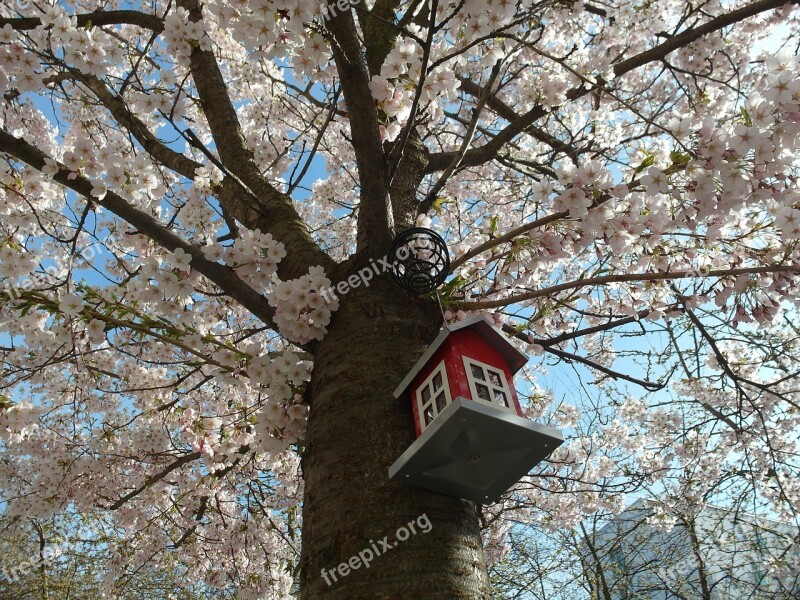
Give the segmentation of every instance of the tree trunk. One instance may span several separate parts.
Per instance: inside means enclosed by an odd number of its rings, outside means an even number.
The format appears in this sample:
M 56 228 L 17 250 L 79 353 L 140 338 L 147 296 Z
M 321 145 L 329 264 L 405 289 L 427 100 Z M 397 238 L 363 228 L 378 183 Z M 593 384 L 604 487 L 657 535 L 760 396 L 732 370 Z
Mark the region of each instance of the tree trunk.
M 442 318 L 435 303 L 409 296 L 385 275 L 342 296 L 327 336 L 319 343 L 309 393 L 311 408 L 302 467 L 305 480 L 301 581 L 302 600 L 333 599 L 488 599 L 490 595 L 476 507 L 473 503 L 390 482 L 387 469 L 415 439 L 409 395 L 394 400 L 392 392 L 435 336 Z M 398 529 L 405 527 L 409 534 L 408 540 L 398 542 Z M 380 543 L 386 538 L 392 550 Z

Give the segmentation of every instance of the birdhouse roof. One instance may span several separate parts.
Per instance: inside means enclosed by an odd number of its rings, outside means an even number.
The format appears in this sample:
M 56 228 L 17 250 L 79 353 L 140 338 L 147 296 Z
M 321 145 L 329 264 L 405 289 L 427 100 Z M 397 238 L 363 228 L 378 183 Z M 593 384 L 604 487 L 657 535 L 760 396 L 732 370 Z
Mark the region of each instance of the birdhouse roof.
M 479 334 L 485 342 L 498 351 L 507 361 L 512 375 L 521 369 L 527 362 L 528 356 L 520 351 L 492 324 L 488 318 L 482 315 L 478 315 L 444 327 L 432 343 L 397 387 L 394 392 L 394 397 L 399 398 L 410 385 L 415 378 L 442 345 L 452 332 L 469 329 Z

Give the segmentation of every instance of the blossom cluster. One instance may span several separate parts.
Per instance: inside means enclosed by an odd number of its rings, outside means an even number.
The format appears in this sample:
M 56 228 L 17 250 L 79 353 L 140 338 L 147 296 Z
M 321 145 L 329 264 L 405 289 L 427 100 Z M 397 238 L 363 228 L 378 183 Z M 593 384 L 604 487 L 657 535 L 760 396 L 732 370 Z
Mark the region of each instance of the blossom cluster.
M 39 418 L 43 410 L 39 407 L 34 406 L 31 402 L 20 402 L 9 407 L 5 407 L 0 403 L 0 439 L 10 444 L 16 443 L 34 434 L 39 425 Z
M 323 292 L 331 287 L 331 282 L 326 276 L 323 267 L 310 267 L 308 273 L 297 279 L 278 282 L 268 296 L 270 305 L 276 308 L 275 322 L 283 336 L 300 344 L 315 340 L 321 340 L 327 331 L 326 327 L 330 322 L 332 312 L 338 309 L 338 298 L 325 298 Z
M 257 230 L 241 230 L 239 236 L 231 246 L 224 246 L 219 243 L 208 243 L 201 249 L 206 258 L 215 262 L 221 260 L 225 264 L 235 269 L 238 275 L 252 287 L 262 293 L 270 286 L 277 271 L 279 262 L 286 256 L 284 245 L 273 238 L 271 234 Z

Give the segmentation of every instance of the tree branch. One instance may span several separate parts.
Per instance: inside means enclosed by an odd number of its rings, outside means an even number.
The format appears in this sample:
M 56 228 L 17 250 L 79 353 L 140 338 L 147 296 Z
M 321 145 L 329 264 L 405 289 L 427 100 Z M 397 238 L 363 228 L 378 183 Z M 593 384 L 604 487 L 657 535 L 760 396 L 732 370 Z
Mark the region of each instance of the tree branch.
M 242 180 L 253 193 L 253 200 L 257 200 L 259 205 L 255 211 L 242 196 L 252 197 L 246 191 L 226 185 L 227 190 L 220 194 L 220 201 L 226 203 L 231 214 L 249 228 L 268 232 L 286 247 L 287 257 L 279 264 L 279 275 L 285 279 L 298 277 L 306 273 L 310 266 L 320 265 L 329 270 L 336 264 L 314 242 L 305 223 L 294 208 L 292 200 L 273 187 L 259 171 L 252 152 L 248 146 L 218 63 L 212 51 L 203 49 L 198 45 L 193 48 L 190 57 L 190 67 L 202 108 L 210 128 L 221 161 L 229 171 Z M 202 10 L 197 0 L 180 0 L 179 5 L 189 11 L 191 21 L 202 21 Z
M 686 278 L 695 278 L 699 275 L 694 271 L 677 271 L 671 272 L 636 273 L 606 275 L 592 278 L 581 279 L 501 299 L 471 302 L 460 302 L 455 305 L 461 310 L 482 310 L 502 307 L 515 303 L 543 297 L 563 291 L 589 286 L 603 285 L 610 283 L 649 281 L 669 281 Z M 746 274 L 775 273 L 777 272 L 800 273 L 800 265 L 778 265 L 770 266 L 708 271 L 707 277 L 717 277 L 736 276 Z
M 449 179 L 461 165 L 472 141 L 479 123 L 481 113 L 491 92 L 491 88 L 500 71 L 502 62 L 498 61 L 493 67 L 486 86 L 483 90 L 472 113 L 472 119 L 464 136 L 461 146 L 434 185 L 420 204 L 418 210 L 418 214 L 427 214 L 434 204 L 438 194 L 444 187 Z
M 546 131 L 532 125 L 525 129 L 525 133 L 550 146 L 556 153 L 561 152 L 574 159 L 587 150 L 574 147 L 570 144 L 559 139 Z M 485 104 L 506 121 L 513 122 L 520 118 L 519 114 L 511 107 L 498 98 L 495 94 L 490 94 Z M 461 83 L 461 90 L 476 98 L 480 98 L 484 93 L 484 87 L 466 77 L 460 76 L 458 78 Z
M 650 391 L 656 391 L 661 389 L 666 385 L 663 383 L 656 383 L 640 379 L 634 377 L 611 369 L 584 357 L 558 349 L 553 346 L 543 346 L 543 350 L 548 353 L 552 354 L 566 361 L 573 361 L 581 363 L 593 370 L 601 372 L 615 379 L 621 379 L 638 385 Z M 531 343 L 524 335 L 516 331 L 514 327 L 504 323 L 502 328 L 504 332 L 526 343 Z
M 394 24 L 396 13 L 401 4 L 401 0 L 377 0 L 369 12 L 364 7 L 354 6 L 356 10 L 364 38 L 367 63 L 370 75 L 375 75 L 379 74 L 386 57 L 393 47 L 400 30 L 398 26 Z
M 637 312 L 635 316 L 630 316 L 587 328 L 561 334 L 552 338 L 545 339 L 533 338 L 532 343 L 546 347 L 558 344 L 574 339 L 617 328 L 629 324 L 637 322 L 642 319 L 646 318 L 651 311 L 649 310 L 643 310 Z M 676 309 L 676 306 L 671 307 Z
M 150 131 L 146 124 L 132 113 L 121 96 L 117 95 L 95 76 L 83 74 L 71 69 L 72 76 L 85 85 L 110 112 L 119 124 L 130 132 L 148 154 L 166 167 L 191 180 L 195 178 L 195 171 L 203 165 L 170 148 Z
M 360 192 L 360 200 L 357 229 L 357 251 L 366 250 L 369 256 L 376 258 L 384 255 L 391 242 L 394 224 L 389 188 L 386 158 L 382 146 L 377 110 L 369 85 L 370 81 L 369 71 L 357 33 L 351 10 L 336 11 L 336 15 L 326 21 L 326 25 L 333 37 L 331 46 L 350 120 L 350 127 L 358 172 Z
M 648 63 L 660 60 L 670 53 L 691 43 L 703 36 L 758 14 L 790 4 L 798 4 L 800 0 L 759 0 L 744 7 L 715 18 L 708 22 L 677 35 L 657 46 L 619 63 L 614 66 L 615 77 L 619 77 Z M 494 138 L 483 146 L 471 149 L 462 157 L 461 166 L 477 166 L 493 160 L 498 154 L 505 144 L 524 131 L 539 119 L 550 112 L 542 106 L 537 104 L 507 126 Z M 446 169 L 458 152 L 448 151 L 431 154 L 426 173 L 432 173 Z M 566 97 L 568 102 L 603 87 L 607 83 L 602 80 L 592 86 L 580 85 L 568 91 Z
M 541 227 L 569 216 L 569 211 L 563 211 L 558 213 L 554 213 L 513 229 L 501 236 L 490 239 L 469 251 L 452 262 L 450 271 L 453 272 L 470 259 L 481 254 L 486 251 L 506 243 L 511 242 L 516 238 L 534 229 Z
M 59 164 L 59 172 L 52 178 L 57 182 L 83 196 L 88 200 L 105 208 L 136 228 L 144 235 L 171 252 L 179 248 L 192 256 L 191 266 L 222 289 L 225 293 L 249 310 L 269 327 L 274 327 L 273 317 L 275 312 L 268 304 L 267 300 L 241 280 L 232 268 L 207 260 L 199 248 L 187 242 L 169 230 L 149 214 L 132 206 L 114 192 L 108 192 L 102 200 L 91 195 L 92 183 L 84 177 L 69 178 L 69 169 Z M 0 128 L 0 151 L 41 171 L 49 157 L 40 150 Z
M 779 8 L 788 4 L 799 4 L 798 0 L 759 0 L 731 12 L 717 17 L 703 24 L 673 36 L 663 43 L 653 48 L 614 65 L 614 71 L 616 78 L 648 63 L 661 60 L 673 51 L 687 46 L 701 37 L 766 11 Z
M 163 31 L 164 25 L 161 17 L 132 10 L 99 10 L 89 13 L 75 15 L 78 27 L 114 25 L 120 24 L 135 25 L 159 33 Z M 0 17 L 0 29 L 9 24 L 14 30 L 21 31 L 33 30 L 42 25 L 41 19 L 35 17 L 26 17 L 16 18 Z
M 104 508 L 111 510 L 116 510 L 120 508 L 129 501 L 137 496 L 157 482 L 163 479 L 172 472 L 188 463 L 198 460 L 202 456 L 200 452 L 192 452 L 182 456 L 166 467 L 158 473 L 147 478 L 143 484 L 120 498 L 112 504 Z

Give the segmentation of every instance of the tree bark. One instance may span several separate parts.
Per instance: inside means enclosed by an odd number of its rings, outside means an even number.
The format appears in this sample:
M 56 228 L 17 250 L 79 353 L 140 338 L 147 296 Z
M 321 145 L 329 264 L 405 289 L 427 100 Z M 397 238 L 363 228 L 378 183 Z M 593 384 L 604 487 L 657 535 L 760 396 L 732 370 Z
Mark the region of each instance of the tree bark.
M 396 400 L 391 393 L 437 333 L 441 319 L 436 303 L 409 296 L 385 275 L 340 297 L 341 304 L 323 341 L 318 344 L 309 394 L 311 408 L 302 467 L 305 479 L 301 581 L 301 599 L 353 599 L 376 600 L 426 598 L 487 600 L 490 595 L 476 507 L 470 502 L 395 483 L 388 478 L 388 468 L 415 439 L 409 394 Z M 366 550 L 383 549 L 379 541 L 386 537 L 393 548 L 374 557 L 368 569 L 361 565 L 344 576 L 336 568 Z M 404 541 L 397 542 L 396 531 L 415 521 L 417 532 Z M 422 533 L 418 520 L 426 515 L 430 523 L 429 533 Z

